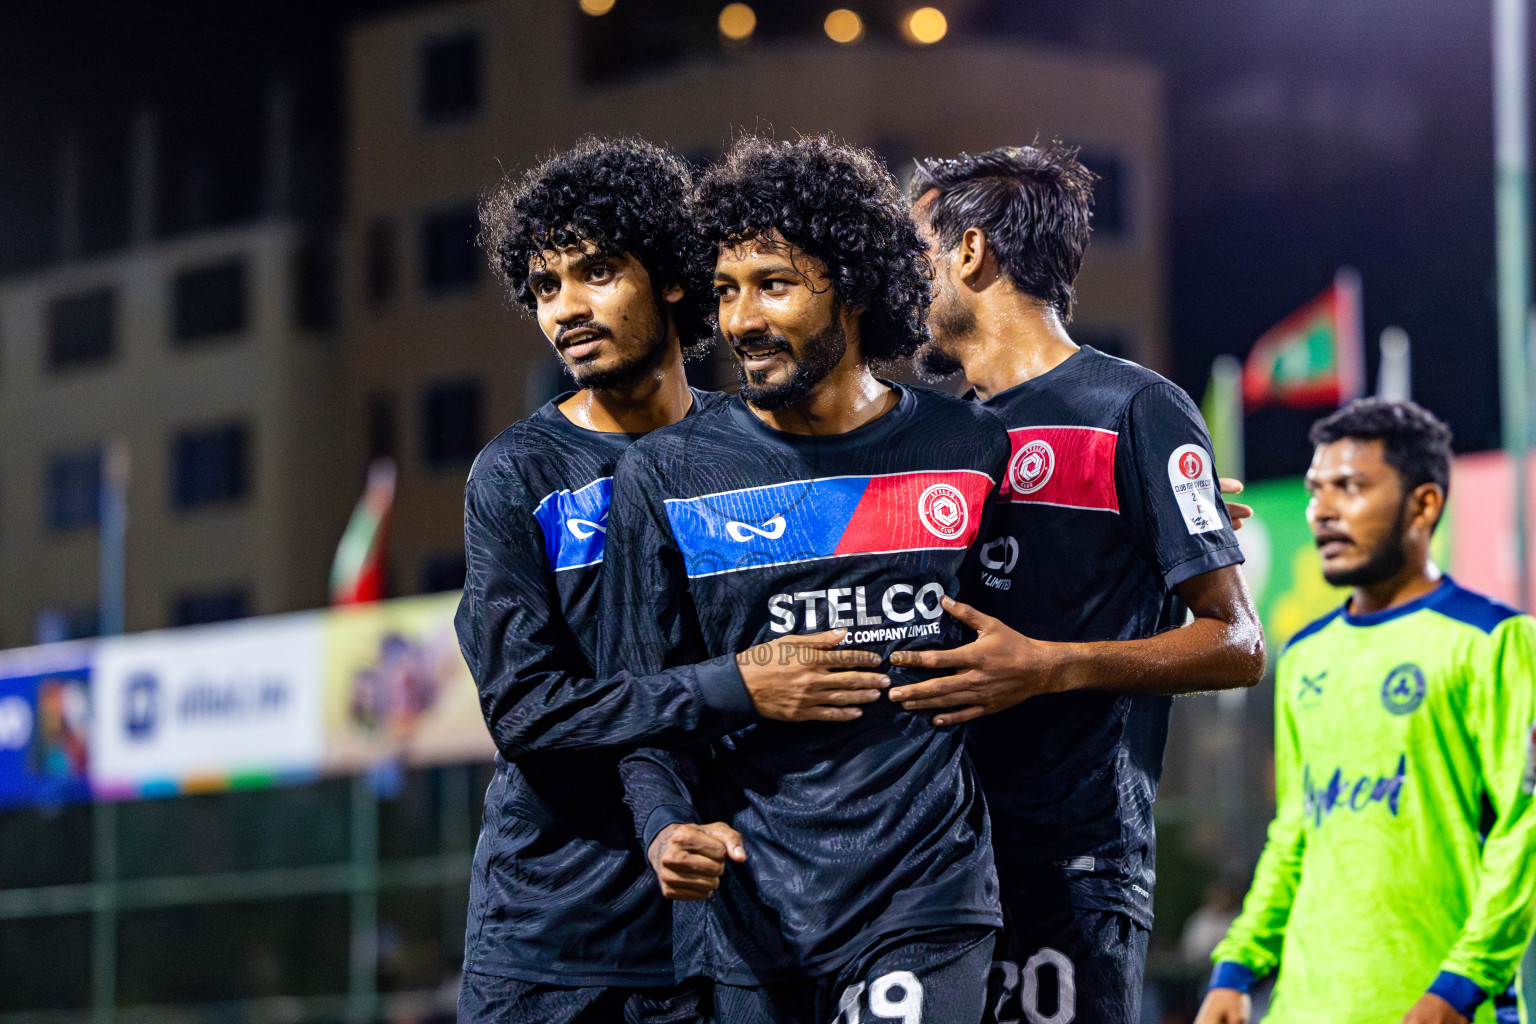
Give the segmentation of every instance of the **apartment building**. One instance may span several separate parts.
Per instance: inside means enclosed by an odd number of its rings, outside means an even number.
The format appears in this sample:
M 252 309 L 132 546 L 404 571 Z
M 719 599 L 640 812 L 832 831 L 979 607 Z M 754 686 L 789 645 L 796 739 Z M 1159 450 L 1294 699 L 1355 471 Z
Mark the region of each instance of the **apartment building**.
M 392 549 L 392 590 L 398 594 L 452 588 L 462 580 L 462 488 L 470 460 L 489 438 L 562 388 L 561 370 L 535 325 L 508 307 L 473 240 L 476 196 L 507 171 L 521 168 L 586 133 L 643 135 L 701 161 L 720 153 L 734 131 L 769 126 L 782 136 L 826 130 L 879 151 L 900 172 L 915 155 L 945 155 L 1053 137 L 1078 145 L 1100 177 L 1094 242 L 1081 278 L 1076 337 L 1157 368 L 1166 368 L 1163 80 L 1154 69 L 1126 59 L 962 38 L 920 48 L 886 37 L 840 47 L 818 32 L 692 47 L 679 60 L 624 78 L 605 74 L 593 11 L 612 10 L 613 4 L 572 0 L 484 0 L 430 7 L 360 25 L 350 33 L 345 57 L 350 138 L 347 145 L 342 416 L 344 473 L 358 480 L 369 457 L 390 454 L 401 466 Z
M 0 647 L 93 634 L 97 628 L 99 508 L 104 452 L 125 443 L 128 454 L 125 625 L 130 630 L 195 623 L 323 605 L 330 557 L 344 522 L 349 486 L 335 471 L 338 348 L 317 263 L 325 258 L 302 229 L 278 218 L 249 225 L 139 244 L 107 257 L 63 262 L 36 274 L 0 281 L 0 559 Z

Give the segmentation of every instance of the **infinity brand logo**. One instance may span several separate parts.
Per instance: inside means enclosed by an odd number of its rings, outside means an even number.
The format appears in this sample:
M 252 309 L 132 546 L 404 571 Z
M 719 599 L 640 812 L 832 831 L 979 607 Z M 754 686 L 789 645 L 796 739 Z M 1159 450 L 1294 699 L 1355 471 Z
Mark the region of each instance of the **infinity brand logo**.
M 577 518 L 568 519 L 566 524 L 571 533 L 577 537 L 584 540 L 593 536 L 595 532 L 606 533 L 605 518 L 603 522 L 593 522 L 588 520 Z
M 776 514 L 759 527 L 746 523 L 735 521 L 728 522 L 726 530 L 730 537 L 738 543 L 748 543 L 752 535 L 772 540 L 778 539 L 784 534 L 787 524 L 782 514 Z

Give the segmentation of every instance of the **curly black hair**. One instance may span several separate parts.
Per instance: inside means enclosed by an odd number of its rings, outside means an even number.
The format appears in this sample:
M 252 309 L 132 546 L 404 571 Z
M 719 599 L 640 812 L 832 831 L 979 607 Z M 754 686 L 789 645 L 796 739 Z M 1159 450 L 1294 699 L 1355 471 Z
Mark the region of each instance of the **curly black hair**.
M 479 241 L 512 300 L 532 314 L 538 305 L 529 283 L 531 268 L 544 252 L 587 242 L 603 256 L 632 255 L 647 269 L 662 312 L 670 308 L 686 359 L 702 356 L 712 346 L 714 299 L 710 275 L 701 276 L 706 262 L 712 270 L 714 247 L 701 240 L 686 210 L 694 176 L 688 163 L 671 151 L 638 138 L 603 139 L 591 135 L 520 175 L 510 175 L 481 195 Z M 671 284 L 681 285 L 686 293 L 676 304 L 662 303 L 659 292 Z
M 866 359 L 881 362 L 907 358 L 928 338 L 924 322 L 931 294 L 925 252 L 897 182 L 877 155 L 823 134 L 782 142 L 745 134 L 700 179 L 693 205 L 695 222 L 713 252 L 719 246 L 778 233 L 783 239 L 827 265 L 836 298 L 847 308 L 860 308 L 860 348 Z
M 1064 324 L 1070 322 L 1075 299 L 1074 283 L 1089 243 L 1094 176 L 1078 159 L 1078 149 L 1057 143 L 1044 146 L 1002 147 L 973 156 L 963 153 L 958 158 L 919 160 L 910 185 L 910 197 L 914 205 L 933 189 L 939 193 L 928 212 L 931 226 L 945 250 L 953 249 L 971 226 L 982 229 L 1004 273 L 1019 290 L 1052 307 Z

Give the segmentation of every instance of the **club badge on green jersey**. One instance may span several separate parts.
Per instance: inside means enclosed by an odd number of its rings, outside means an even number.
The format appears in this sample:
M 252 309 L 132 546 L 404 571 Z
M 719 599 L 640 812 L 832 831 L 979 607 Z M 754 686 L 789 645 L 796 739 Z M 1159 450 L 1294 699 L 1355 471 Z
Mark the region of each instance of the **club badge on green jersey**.
M 1423 702 L 1426 692 L 1425 677 L 1420 667 L 1412 663 L 1404 663 L 1393 668 L 1384 680 L 1381 692 L 1381 699 L 1386 710 L 1395 715 L 1406 715 L 1417 709 Z

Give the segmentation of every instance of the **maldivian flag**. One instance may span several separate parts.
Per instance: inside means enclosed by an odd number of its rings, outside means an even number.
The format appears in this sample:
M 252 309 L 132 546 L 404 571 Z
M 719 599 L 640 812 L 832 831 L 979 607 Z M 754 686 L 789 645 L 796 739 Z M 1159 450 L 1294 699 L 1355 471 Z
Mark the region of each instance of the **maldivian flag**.
M 1250 409 L 1273 403 L 1300 409 L 1340 405 L 1360 395 L 1363 383 L 1363 346 L 1359 274 L 1348 267 L 1337 272 L 1332 287 L 1269 330 L 1253 346 L 1243 372 L 1244 405 Z
M 364 493 L 354 511 L 338 546 L 331 570 L 330 588 L 332 605 L 342 605 L 375 601 L 383 598 L 385 549 L 396 483 L 396 466 L 390 458 L 380 458 L 370 464 Z

